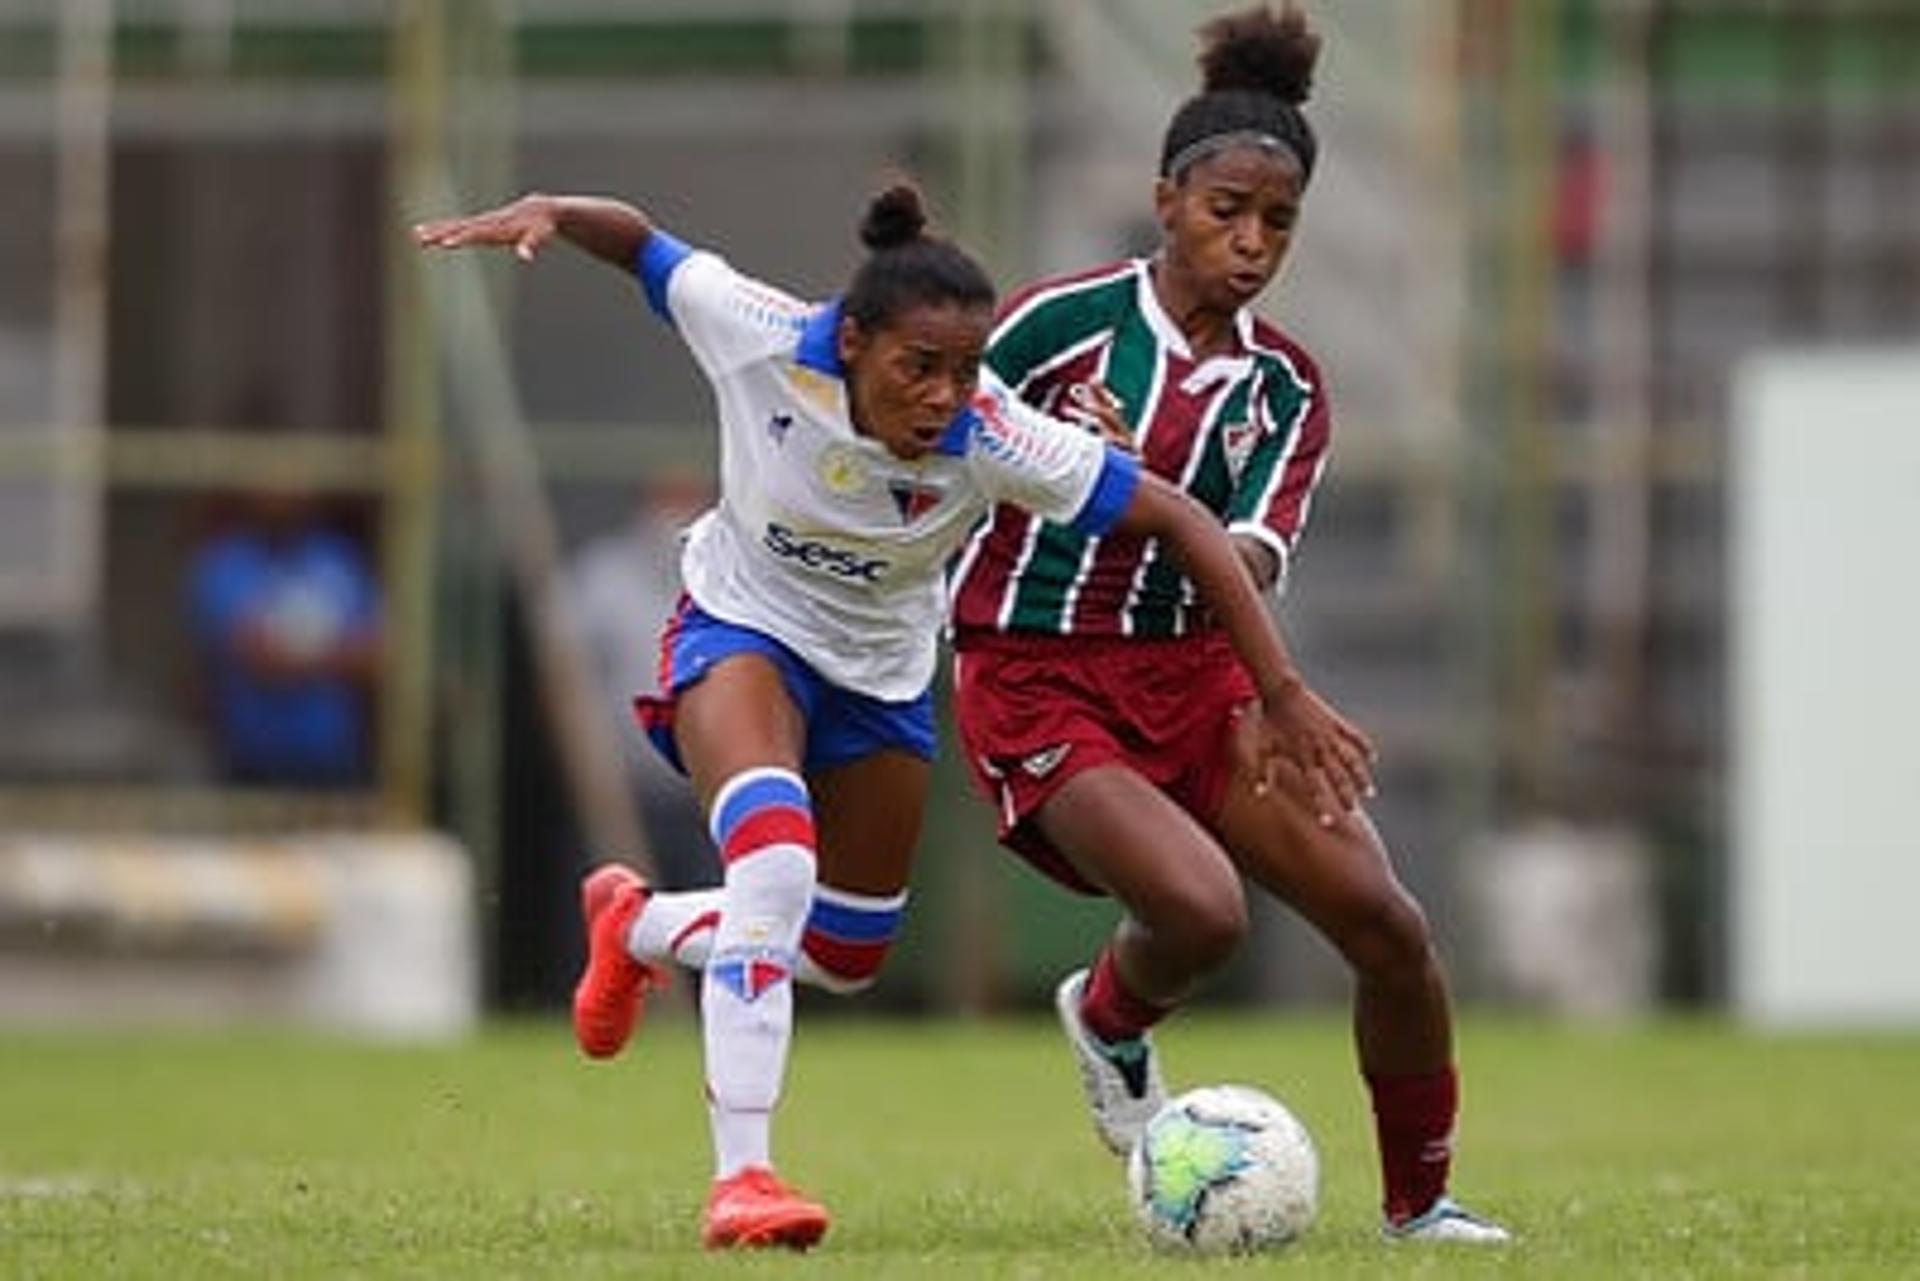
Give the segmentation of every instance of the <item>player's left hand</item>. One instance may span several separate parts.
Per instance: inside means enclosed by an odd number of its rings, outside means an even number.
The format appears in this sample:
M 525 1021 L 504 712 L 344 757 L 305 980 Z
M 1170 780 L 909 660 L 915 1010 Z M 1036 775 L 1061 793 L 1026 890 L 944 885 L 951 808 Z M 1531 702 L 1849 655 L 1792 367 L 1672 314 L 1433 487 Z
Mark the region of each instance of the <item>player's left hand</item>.
M 1312 808 L 1322 826 L 1331 826 L 1375 793 L 1371 769 L 1376 753 L 1365 735 L 1304 684 L 1296 683 L 1248 710 L 1249 732 L 1235 736 L 1238 776 L 1250 779 L 1257 795 L 1278 785 Z

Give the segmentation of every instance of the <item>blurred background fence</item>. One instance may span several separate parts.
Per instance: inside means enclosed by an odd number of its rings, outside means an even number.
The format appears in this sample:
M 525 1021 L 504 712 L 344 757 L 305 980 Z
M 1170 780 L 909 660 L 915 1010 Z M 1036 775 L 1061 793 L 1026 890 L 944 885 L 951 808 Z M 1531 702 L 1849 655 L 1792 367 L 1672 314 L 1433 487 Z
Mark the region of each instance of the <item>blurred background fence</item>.
M 0 0 L 0 712 L 0 943 L 17 959 L 125 953 L 134 969 L 193 946 L 183 933 L 120 928 L 162 899 L 189 923 L 258 885 L 184 896 L 172 868 L 180 839 L 239 849 L 325 837 L 382 849 L 432 831 L 487 1006 L 547 1007 L 566 990 L 577 959 L 574 880 L 589 859 L 619 855 L 677 866 L 697 841 L 636 748 L 617 671 L 645 671 L 652 635 L 596 646 L 592 610 L 662 607 L 647 519 L 698 489 L 714 455 L 704 388 L 670 333 L 598 266 L 557 253 L 529 273 L 501 261 L 418 259 L 404 235 L 411 221 L 537 189 L 616 192 L 755 273 L 824 298 L 857 263 L 853 221 L 880 173 L 906 167 L 1004 285 L 1151 247 L 1150 184 L 1160 128 L 1194 81 L 1192 27 L 1220 5 L 1131 0 Z M 1907 0 L 1345 0 L 1308 6 L 1327 43 L 1311 111 L 1325 154 L 1291 263 L 1264 306 L 1317 354 L 1333 385 L 1336 451 L 1283 612 L 1312 676 L 1376 735 L 1384 757 L 1379 818 L 1473 996 L 1600 1012 L 1725 999 L 1730 980 L 1728 500 L 1736 370 L 1767 347 L 1920 347 L 1920 7 Z M 338 682 L 367 714 L 338 770 L 237 768 L 207 652 L 202 556 L 286 495 L 379 599 L 370 671 Z M 986 1008 L 1036 997 L 1104 925 L 1107 908 L 1066 903 L 1005 859 L 948 757 L 916 878 L 915 921 L 880 997 L 902 1006 Z M 1276 912 L 1225 994 L 1267 1000 L 1328 999 L 1345 981 L 1321 947 Z M 240 956 L 300 949 L 272 911 Z M 59 867 L 118 887 L 76 907 Z M 0 962 L 0 990 L 28 969 Z

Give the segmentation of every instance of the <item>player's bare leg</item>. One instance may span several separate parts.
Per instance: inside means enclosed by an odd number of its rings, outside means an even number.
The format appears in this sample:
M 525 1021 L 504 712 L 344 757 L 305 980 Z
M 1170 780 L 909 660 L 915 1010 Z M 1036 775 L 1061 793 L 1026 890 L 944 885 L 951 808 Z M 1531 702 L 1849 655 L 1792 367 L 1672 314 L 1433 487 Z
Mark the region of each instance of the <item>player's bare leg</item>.
M 1359 1062 L 1372 1096 L 1385 1185 L 1386 1233 L 1391 1238 L 1499 1243 L 1509 1239 L 1504 1229 L 1466 1211 L 1447 1197 L 1458 1089 L 1453 1059 L 1451 1002 L 1424 913 L 1397 878 L 1379 833 L 1364 812 L 1356 811 L 1328 825 L 1284 788 L 1257 788 L 1248 777 L 1231 781 L 1216 826 L 1229 853 L 1249 878 L 1298 911 L 1340 951 L 1355 973 L 1354 1029 Z
M 931 769 L 928 762 L 904 750 L 881 751 L 846 764 L 815 770 L 809 776 L 819 837 L 821 880 L 834 888 L 874 896 L 894 895 L 905 889 L 922 827 Z
M 1164 1080 L 1148 1029 L 1189 994 L 1236 950 L 1247 929 L 1246 906 L 1238 875 L 1213 838 L 1181 808 L 1130 768 L 1105 764 L 1073 776 L 1046 803 L 1035 818 L 1041 831 L 1087 880 L 1114 895 L 1128 911 L 1095 966 L 1066 976 L 1056 992 L 1056 1010 L 1076 1060 L 1097 1134 L 1112 1151 L 1125 1154 L 1167 1097 Z

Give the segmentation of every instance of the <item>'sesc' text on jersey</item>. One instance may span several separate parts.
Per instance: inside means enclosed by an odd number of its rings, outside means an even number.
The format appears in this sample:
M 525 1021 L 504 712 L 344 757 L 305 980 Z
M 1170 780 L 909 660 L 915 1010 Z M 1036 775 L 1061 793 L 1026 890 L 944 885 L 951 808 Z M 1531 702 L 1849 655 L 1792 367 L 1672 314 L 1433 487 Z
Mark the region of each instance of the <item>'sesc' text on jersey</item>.
M 804 538 L 782 524 L 769 522 L 763 536 L 763 545 L 777 557 L 795 562 L 803 567 L 824 572 L 838 578 L 876 584 L 882 581 L 890 565 L 886 559 L 865 557 L 856 552 L 817 540 Z

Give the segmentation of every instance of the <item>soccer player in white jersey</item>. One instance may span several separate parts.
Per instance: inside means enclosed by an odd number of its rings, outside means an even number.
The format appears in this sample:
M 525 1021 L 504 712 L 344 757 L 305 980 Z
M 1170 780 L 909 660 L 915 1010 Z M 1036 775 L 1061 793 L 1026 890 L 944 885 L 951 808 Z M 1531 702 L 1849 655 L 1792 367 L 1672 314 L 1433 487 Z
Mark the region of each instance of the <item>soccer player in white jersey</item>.
M 1262 788 L 1236 749 L 1242 709 L 1256 696 L 1207 602 L 1159 541 L 1121 532 L 1104 537 L 1000 507 L 963 554 L 954 587 L 957 722 L 977 786 L 999 809 L 1003 842 L 1069 890 L 1114 895 L 1127 912 L 1094 963 L 1061 982 L 1056 1001 L 1102 1139 L 1124 1153 L 1164 1097 L 1149 1032 L 1232 954 L 1247 930 L 1247 883 L 1294 907 L 1340 951 L 1355 973 L 1355 1047 L 1374 1110 L 1389 1239 L 1500 1243 L 1509 1234 L 1447 1196 L 1458 1095 L 1447 987 L 1422 910 L 1398 880 L 1378 832 L 1360 810 L 1329 823 L 1289 794 Z M 1158 254 L 1036 284 L 1011 300 L 989 344 L 988 363 L 1022 399 L 1045 410 L 1070 405 L 1096 382 L 1119 398 L 1144 467 L 1183 487 L 1227 528 L 1263 585 L 1283 578 L 1325 463 L 1331 425 L 1324 382 L 1305 350 L 1248 310 L 1287 252 L 1318 147 L 1302 110 L 1320 43 L 1297 10 L 1253 7 L 1205 26 L 1204 90 L 1179 108 L 1167 128 L 1153 201 L 1163 238 Z
M 995 294 L 981 267 L 954 243 L 929 234 L 919 192 L 901 183 L 871 201 L 860 234 L 871 253 L 840 300 L 810 307 L 655 228 L 639 210 L 610 199 L 530 195 L 496 210 L 421 225 L 415 237 L 425 247 L 501 246 L 529 259 L 554 236 L 638 277 L 651 304 L 682 336 L 715 391 L 721 436 L 721 501 L 693 525 L 683 559 L 687 599 L 662 638 L 662 692 L 637 701 L 654 741 L 686 770 L 707 813 L 726 869 L 719 889 L 657 894 L 621 865 L 599 867 L 582 886 L 589 958 L 573 999 L 576 1038 L 591 1057 L 615 1055 L 630 1037 L 657 964 L 676 963 L 704 970 L 701 1007 L 715 1171 L 702 1238 L 711 1247 L 815 1244 L 829 1226 L 827 1211 L 773 1174 L 770 1129 L 790 1043 L 794 979 L 846 993 L 871 984 L 902 916 L 935 742 L 929 692 L 944 601 L 943 567 L 990 504 L 1007 503 L 1093 535 L 1121 530 L 1168 545 L 1214 612 L 1257 691 L 1247 736 L 1264 772 L 1328 815 L 1350 808 L 1369 784 L 1366 740 L 1304 686 L 1230 541 L 1202 507 L 1094 433 L 1017 404 L 980 370 Z

